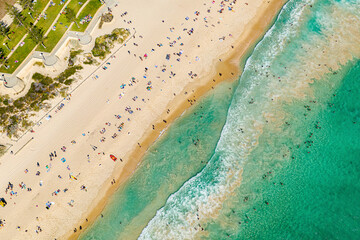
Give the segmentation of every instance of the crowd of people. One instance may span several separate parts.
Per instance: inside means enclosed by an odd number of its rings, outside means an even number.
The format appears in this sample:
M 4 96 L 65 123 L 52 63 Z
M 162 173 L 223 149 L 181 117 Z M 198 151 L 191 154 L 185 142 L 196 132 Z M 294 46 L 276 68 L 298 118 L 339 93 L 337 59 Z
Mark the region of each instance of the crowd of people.
M 214 18 L 208 15 L 215 10 L 220 16 L 226 11 L 232 12 L 236 0 L 214 1 L 205 1 L 206 11 L 195 9 L 192 15 L 184 16 L 182 24 L 178 26 L 170 26 L 167 33 L 162 42 L 157 43 L 146 52 L 142 46 L 148 40 L 140 33 L 135 34 L 131 40 L 125 44 L 123 52 L 127 53 L 128 57 L 132 57 L 145 66 L 142 72 L 137 72 L 129 79 L 119 83 L 117 104 L 121 108 L 114 108 L 112 114 L 113 118 L 109 119 L 96 129 L 85 131 L 79 136 L 74 136 L 72 140 L 63 144 L 48 154 L 48 159 L 40 159 L 34 163 L 34 169 L 24 169 L 24 180 L 18 183 L 9 182 L 4 194 L 14 206 L 19 195 L 27 194 L 23 191 L 32 191 L 33 186 L 26 183 L 26 175 L 35 175 L 39 186 L 41 189 L 47 184 L 43 179 L 49 173 L 55 174 L 60 185 L 48 192 L 48 202 L 34 202 L 35 207 L 44 208 L 51 212 L 54 205 L 58 204 L 58 195 L 65 195 L 69 192 L 86 194 L 89 189 L 86 183 L 82 181 L 81 169 L 73 169 L 72 162 L 82 160 L 67 159 L 66 154 L 74 150 L 74 146 L 88 142 L 88 149 L 84 153 L 84 157 L 89 167 L 102 166 L 103 161 L 110 161 L 109 154 L 114 154 L 118 160 L 113 164 L 120 164 L 125 156 L 120 153 L 108 152 L 106 146 L 109 142 L 116 143 L 121 135 L 131 135 L 129 124 L 136 118 L 137 113 L 151 107 L 146 104 L 159 93 L 163 92 L 163 86 L 178 81 L 182 81 L 175 69 L 174 65 L 179 65 L 189 70 L 187 74 L 188 81 L 195 81 L 200 76 L 196 63 L 200 62 L 204 56 L 195 56 L 185 49 L 188 44 L 196 42 L 196 33 L 198 28 L 215 28 L 222 23 L 220 18 Z M 121 53 L 116 53 L 104 63 L 89 79 L 96 81 L 104 81 L 101 71 L 111 71 L 114 62 L 119 60 L 115 56 Z M 126 23 L 131 26 L 137 19 L 131 19 L 131 12 L 126 11 L 117 17 L 123 18 Z M 17 226 L 17 230 L 24 231 L 32 230 L 40 235 L 45 229 L 41 227 L 39 222 L 34 229 L 29 229 L 25 226 Z M 78 203 L 69 195 L 66 205 L 71 208 L 76 208 Z M 158 51 L 164 53 L 163 58 L 156 59 L 156 64 L 149 60 Z M 129 89 L 143 87 L 143 95 L 129 95 L 133 92 Z M 51 117 L 61 114 L 61 109 L 67 107 L 63 102 Z M 54 165 L 61 165 L 61 171 L 54 173 L 52 171 Z M 230 32 L 227 36 L 222 36 L 217 40 L 221 42 L 232 36 Z M 125 96 L 132 100 L 130 105 L 123 105 Z M 114 99 L 104 99 L 104 104 L 110 104 Z M 115 184 L 115 177 L 111 177 L 111 185 Z M 166 18 L 158 24 L 167 24 Z M 194 46 L 199 49 L 202 47 L 200 43 Z M 171 95 L 176 96 L 175 90 L 172 90 Z M 34 216 L 38 222 L 40 217 Z M 67 104 L 71 104 L 70 97 Z M 156 130 L 153 124 L 151 129 Z M 75 232 L 82 227 L 74 229 Z M 166 112 L 170 114 L 170 108 Z M 141 147 L 140 142 L 137 147 Z

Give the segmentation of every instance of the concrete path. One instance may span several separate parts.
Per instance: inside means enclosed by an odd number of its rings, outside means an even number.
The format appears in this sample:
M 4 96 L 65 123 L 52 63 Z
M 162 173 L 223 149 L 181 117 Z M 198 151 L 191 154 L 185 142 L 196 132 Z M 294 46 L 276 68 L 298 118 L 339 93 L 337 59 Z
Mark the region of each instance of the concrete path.
M 23 36 L 23 37 L 16 45 L 7 57 L 8 58 L 10 58 L 12 54 L 16 51 L 19 46 L 24 40 L 28 35 L 28 33 Z M 51 1 L 49 1 L 42 12 L 41 11 L 40 16 L 47 10 L 49 6 Z M 34 25 L 36 25 L 41 18 L 39 17 L 36 21 L 35 19 Z
M 108 8 L 112 8 L 118 3 L 117 0 L 105 0 L 105 5 L 100 8 L 95 15 L 87 28 L 85 32 L 67 31 L 62 38 L 58 43 L 54 49 L 50 53 L 35 51 L 26 58 L 21 65 L 17 68 L 13 74 L 0 73 L 0 80 L 4 80 L 4 76 L 6 81 L 3 81 L 5 87 L 9 88 L 13 88 L 15 86 L 19 83 L 19 79 L 17 77 L 18 73 L 33 59 L 38 59 L 43 61 L 45 65 L 50 66 L 54 65 L 58 61 L 58 57 L 56 55 L 57 51 L 62 47 L 65 42 L 67 42 L 68 38 L 79 39 L 80 44 L 85 45 L 89 44 L 92 40 L 91 33 L 95 28 L 102 14 L 108 11 Z M 70 2 L 69 0 L 64 7 Z M 55 19 L 54 23 L 58 19 Z

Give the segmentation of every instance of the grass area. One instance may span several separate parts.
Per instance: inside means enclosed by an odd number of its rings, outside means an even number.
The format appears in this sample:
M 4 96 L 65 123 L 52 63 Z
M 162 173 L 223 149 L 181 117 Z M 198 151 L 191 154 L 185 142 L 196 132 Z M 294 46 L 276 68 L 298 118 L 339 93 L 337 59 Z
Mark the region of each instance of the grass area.
M 72 0 L 67 6 L 67 8 L 69 8 L 73 9 L 76 14 L 79 11 L 83 4 L 85 4 L 86 0 L 75 0 L 77 1 Z M 79 2 L 83 2 L 80 6 Z
M 1 35 L 0 36 L 0 47 L 2 47 L 5 52 L 6 56 L 7 55 L 11 52 L 4 46 L 3 47 L 3 43 L 6 43 L 10 49 L 14 48 L 25 34 L 28 31 L 23 27 L 19 27 L 14 24 L 12 24 L 8 27 L 10 27 L 9 34 L 10 40 L 8 40 L 5 36 Z M 34 6 L 34 12 L 32 13 L 32 17 L 33 16 L 35 20 L 37 16 L 42 12 L 49 0 L 38 0 L 36 4 Z M 28 23 L 32 23 L 34 22 L 29 15 L 29 10 L 27 9 L 22 12 L 24 17 L 26 17 L 25 22 Z
M 17 68 L 26 58 L 31 52 L 35 47 L 37 45 L 28 37 L 26 37 L 24 41 L 26 43 L 21 47 L 19 46 L 11 56 L 8 60 L 8 64 L 6 65 L 10 66 L 7 70 L 4 65 L 0 68 L 0 71 L 6 73 L 13 73 Z
M 47 52 L 51 52 L 67 30 L 71 24 L 66 18 L 65 14 L 62 14 L 55 25 L 57 29 L 54 31 L 50 30 L 44 42 L 45 48 L 39 44 L 35 50 Z M 13 73 L 16 69 L 26 58 L 36 46 L 34 42 L 28 37 L 23 41 L 25 42 L 24 46 L 18 48 L 8 60 L 7 66 L 11 66 L 7 69 L 3 66 L 1 67 L 0 71 L 7 73 Z M 71 30 L 84 32 L 90 22 L 82 24 L 79 24 L 82 19 L 87 16 L 93 17 L 102 5 L 100 0 L 87 0 L 88 1 L 87 5 L 82 10 L 77 19 L 79 28 L 73 23 Z M 48 29 L 53 27 L 53 22 L 60 12 L 64 5 L 59 4 L 61 0 L 52 0 L 55 4 L 54 6 L 50 6 L 46 11 L 46 19 L 41 18 L 36 25 L 41 28 L 46 32 Z M 5 42 L 10 49 L 14 48 L 16 45 L 27 32 L 27 30 L 23 27 L 19 27 L 10 25 L 10 32 L 9 37 L 11 38 L 10 42 L 5 36 L 0 36 L 0 42 L 1 44 Z M 34 7 L 33 17 L 36 18 L 41 12 L 47 4 L 48 0 L 38 0 Z M 76 14 L 82 6 L 79 4 L 79 0 L 69 0 L 71 1 L 66 7 L 73 9 Z M 22 14 L 26 17 L 25 22 L 34 22 L 28 14 L 29 10 L 24 10 Z M 9 52 L 5 46 L 3 48 L 7 56 Z M 83 5 L 87 1 L 83 0 Z
M 10 32 L 9 36 L 11 40 L 9 40 L 5 37 L 2 42 L 1 45 L 3 45 L 3 43 L 6 43 L 9 48 L 12 49 L 18 44 L 21 39 L 27 32 L 26 28 L 22 27 L 19 27 L 14 24 L 12 24 L 10 28 Z M 8 52 L 6 54 L 7 56 L 9 52 L 7 48 L 5 47 L 2 48 L 6 51 Z
M 70 25 L 71 24 L 66 18 L 64 14 L 58 19 L 58 22 L 54 25 L 56 26 L 56 30 L 55 31 L 51 30 L 45 39 L 44 44 L 47 47 L 45 48 L 41 45 L 38 46 L 36 50 L 38 51 L 51 52 L 56 45 L 62 37 Z
M 47 36 L 44 42 L 45 48 L 41 45 L 38 46 L 36 50 L 38 51 L 51 52 L 57 44 L 61 39 L 70 26 L 71 22 L 68 21 L 65 14 L 62 14 L 55 25 L 56 27 L 55 31 L 51 30 Z M 75 13 L 77 13 L 81 7 L 78 3 L 78 0 L 71 0 L 71 1 L 67 6 L 68 9 L 73 9 Z
M 45 12 L 47 16 L 46 19 L 42 18 L 41 18 L 37 24 L 38 27 L 43 29 L 46 32 L 49 27 L 51 27 L 53 22 L 58 15 L 60 11 L 63 7 L 65 5 L 60 5 L 60 0 L 53 0 L 53 2 L 57 5 L 53 6 L 50 6 Z
M 81 19 L 89 15 L 92 17 L 94 17 L 94 16 L 98 10 L 102 5 L 100 1 L 101 0 L 87 0 L 89 1 L 88 3 L 83 9 L 79 15 L 77 19 L 77 22 L 80 28 L 79 28 L 74 24 L 71 29 L 72 31 L 76 31 L 83 32 L 85 31 L 90 22 L 82 24 L 80 24 Z
M 0 71 L 7 73 L 13 73 L 16 69 L 26 58 L 31 52 L 35 48 L 36 44 L 28 37 L 23 41 L 25 42 L 24 46 L 18 48 L 11 56 L 7 61 L 7 65 L 10 66 L 7 70 L 4 65 L 0 69 Z M 53 0 L 56 6 L 50 6 L 45 12 L 47 16 L 46 19 L 41 18 L 36 25 L 37 27 L 42 28 L 45 32 L 49 28 L 64 5 L 60 5 L 60 0 Z M 13 48 L 19 41 L 27 32 L 24 27 L 16 27 L 16 32 L 15 30 L 13 34 L 14 36 L 8 44 L 9 48 Z M 43 10 L 47 3 L 47 0 L 37 0 L 40 1 L 44 1 L 38 6 L 37 11 L 40 11 L 41 6 Z M 33 20 L 28 15 L 26 21 Z M 28 10 L 23 11 L 24 17 L 26 13 L 27 15 Z M 6 38 L 4 41 L 8 40 Z M 36 11 L 36 8 L 33 9 Z
M 38 0 L 34 5 L 34 11 L 36 14 L 37 15 L 41 13 L 49 1 L 50 0 Z

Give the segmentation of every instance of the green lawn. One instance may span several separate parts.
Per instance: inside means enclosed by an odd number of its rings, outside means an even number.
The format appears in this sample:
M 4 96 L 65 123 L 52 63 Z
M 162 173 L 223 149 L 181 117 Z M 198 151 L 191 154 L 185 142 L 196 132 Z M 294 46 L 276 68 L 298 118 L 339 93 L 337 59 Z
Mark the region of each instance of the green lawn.
M 50 0 L 38 0 L 34 5 L 34 11 L 36 14 L 37 15 L 41 13 L 49 1 Z
M 36 50 L 38 51 L 51 52 L 56 45 L 62 37 L 70 25 L 70 22 L 66 19 L 65 15 L 62 15 L 58 20 L 58 22 L 54 25 L 56 26 L 56 30 L 55 31 L 51 30 L 47 36 L 44 42 L 44 44 L 46 47 L 46 49 L 44 49 L 42 45 L 39 45 Z
M 31 52 L 35 48 L 36 44 L 28 37 L 24 40 L 25 44 L 23 47 L 19 47 L 8 60 L 8 64 L 7 65 L 11 67 L 7 69 L 3 66 L 1 67 L 0 71 L 7 73 L 13 73 L 16 69 L 24 60 Z M 64 5 L 59 5 L 60 0 L 53 0 L 56 6 L 51 6 L 46 10 L 47 18 L 41 18 L 36 25 L 37 27 L 42 28 L 45 32 L 49 28 Z M 8 41 L 6 38 L 2 41 L 7 41 L 10 48 L 14 47 L 19 41 L 27 32 L 25 28 L 14 26 L 10 27 L 13 28 L 15 33 L 10 34 L 11 41 Z M 47 0 L 37 0 L 42 1 L 42 9 L 47 4 Z M 31 17 L 27 15 L 26 21 L 32 21 Z M 28 10 L 24 10 L 23 15 L 27 14 Z M 41 5 L 37 8 L 40 9 Z M 15 61 L 19 61 L 16 64 Z
M 83 2 L 84 5 L 87 0 L 77 0 L 75 1 L 71 1 L 67 6 L 67 8 L 73 9 L 76 14 L 80 9 L 83 6 L 79 4 L 79 2 Z
M 46 19 L 42 18 L 41 18 L 37 24 L 38 27 L 43 29 L 46 32 L 47 29 L 52 26 L 52 23 L 60 12 L 64 5 L 59 5 L 60 1 L 61 0 L 53 0 L 53 2 L 57 5 L 53 6 L 50 6 L 46 11 L 47 17 Z
M 95 14 L 102 5 L 100 1 L 101 0 L 87 0 L 89 1 L 88 3 L 81 12 L 78 17 L 78 18 L 77 22 L 80 28 L 79 28 L 74 24 L 71 29 L 72 31 L 76 31 L 83 32 L 85 31 L 90 22 L 88 23 L 80 24 L 80 20 L 86 16 L 89 15 L 93 17 L 94 17 Z
M 65 33 L 69 27 L 71 23 L 68 21 L 65 14 L 62 14 L 55 25 L 56 26 L 56 30 L 55 31 L 51 30 L 47 36 L 44 42 L 45 48 L 41 45 L 38 46 L 36 50 L 38 51 L 51 52 L 60 40 Z M 71 1 L 67 6 L 67 8 L 72 9 L 73 9 L 75 13 L 77 13 L 81 7 L 78 3 L 78 0 L 71 0 Z
M 19 27 L 15 24 L 11 24 L 9 33 L 10 40 L 8 40 L 5 36 L 1 35 L 0 38 L 0 42 L 1 46 L 5 51 L 6 55 L 10 54 L 9 53 L 8 49 L 4 46 L 3 47 L 3 43 L 7 43 L 10 49 L 14 48 L 27 31 L 24 27 Z M 34 6 L 34 12 L 32 15 L 35 20 L 38 15 L 39 15 L 46 5 L 49 0 L 38 0 L 36 4 Z M 29 10 L 24 10 L 22 15 L 26 17 L 25 22 L 32 23 L 34 22 L 28 14 Z
M 26 28 L 22 27 L 15 26 L 13 23 L 12 26 L 10 28 L 10 35 L 9 33 L 10 40 L 9 40 L 5 37 L 2 42 L 1 45 L 3 45 L 3 43 L 7 43 L 10 49 L 14 48 L 16 45 L 27 32 Z M 7 51 L 9 50 L 5 47 L 2 48 Z
M 25 42 L 24 46 L 20 47 L 20 45 L 16 50 L 11 56 L 8 60 L 8 64 L 7 65 L 11 67 L 7 69 L 3 66 L 1 67 L 0 71 L 6 73 L 10 73 L 14 72 L 19 65 L 23 62 L 28 55 L 29 55 L 36 45 L 28 36 L 24 41 Z M 16 59 L 19 62 L 15 63 Z
M 56 29 L 55 31 L 51 30 L 44 42 L 46 49 L 45 49 L 40 45 L 35 49 L 39 51 L 51 52 L 67 30 L 70 24 L 63 13 L 60 17 L 55 25 Z M 6 69 L 3 65 L 0 70 L 5 73 L 13 73 L 19 65 L 23 62 L 36 46 L 36 45 L 28 36 L 24 41 L 25 45 L 18 48 L 8 60 L 8 65 L 11 68 Z M 79 23 L 81 19 L 89 15 L 93 17 L 102 5 L 99 0 L 88 0 L 88 4 L 84 8 L 79 15 L 77 22 L 78 22 L 79 28 L 74 23 L 70 30 L 84 32 L 89 24 L 90 23 L 80 24 Z M 42 28 L 45 33 L 48 29 L 53 27 L 52 23 L 60 12 L 64 5 L 59 5 L 60 0 L 53 0 L 56 6 L 50 6 L 46 11 L 47 19 L 41 18 L 37 24 L 37 27 Z M 8 42 L 8 47 L 13 48 L 27 32 L 25 28 L 10 25 L 10 33 L 11 42 L 5 36 L 0 36 L 0 43 Z M 81 1 L 85 4 L 86 0 L 68 0 L 66 1 L 71 1 L 67 6 L 67 8 L 71 8 L 77 13 L 82 6 L 78 3 Z M 34 10 L 37 14 L 33 14 L 34 18 L 43 10 L 49 0 L 38 0 Z M 28 10 L 24 10 L 23 13 L 27 21 L 33 22 L 31 18 L 28 14 Z M 9 52 L 4 45 L 2 48 L 6 51 Z M 16 64 L 15 61 L 19 61 Z

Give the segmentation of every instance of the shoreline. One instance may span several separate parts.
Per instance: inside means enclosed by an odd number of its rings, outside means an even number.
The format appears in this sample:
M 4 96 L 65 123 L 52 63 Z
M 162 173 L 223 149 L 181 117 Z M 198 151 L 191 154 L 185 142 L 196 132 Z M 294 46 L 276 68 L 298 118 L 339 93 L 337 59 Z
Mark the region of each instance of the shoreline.
M 286 2 L 286 0 L 268 2 L 268 7 L 261 7 L 254 18 L 252 19 L 253 23 L 243 33 L 236 41 L 234 48 L 220 56 L 222 60 L 221 62 L 214 60 L 212 64 L 208 69 L 216 69 L 207 74 L 196 82 L 189 83 L 166 107 L 172 111 L 169 115 L 164 111 L 155 123 L 155 130 L 147 130 L 140 139 L 141 147 L 135 146 L 125 158 L 133 159 L 125 163 L 124 166 L 116 166 L 113 171 L 112 175 L 115 176 L 116 183 L 112 185 L 109 183 L 111 178 L 107 179 L 101 187 L 96 198 L 91 203 L 94 207 L 88 211 L 82 214 L 81 221 L 72 228 L 82 227 L 82 231 L 75 232 L 71 230 L 60 239 L 78 239 L 79 236 L 91 227 L 109 202 L 109 198 L 130 178 L 149 148 L 170 125 L 174 121 L 184 113 L 191 105 L 188 100 L 197 100 L 221 82 L 226 81 L 233 81 L 238 79 L 241 73 L 247 59 L 251 54 L 257 44 L 271 27 L 283 6 Z M 223 73 L 220 77 L 218 73 Z M 191 93 L 186 96 L 186 92 Z M 217 80 L 214 83 L 213 79 Z

